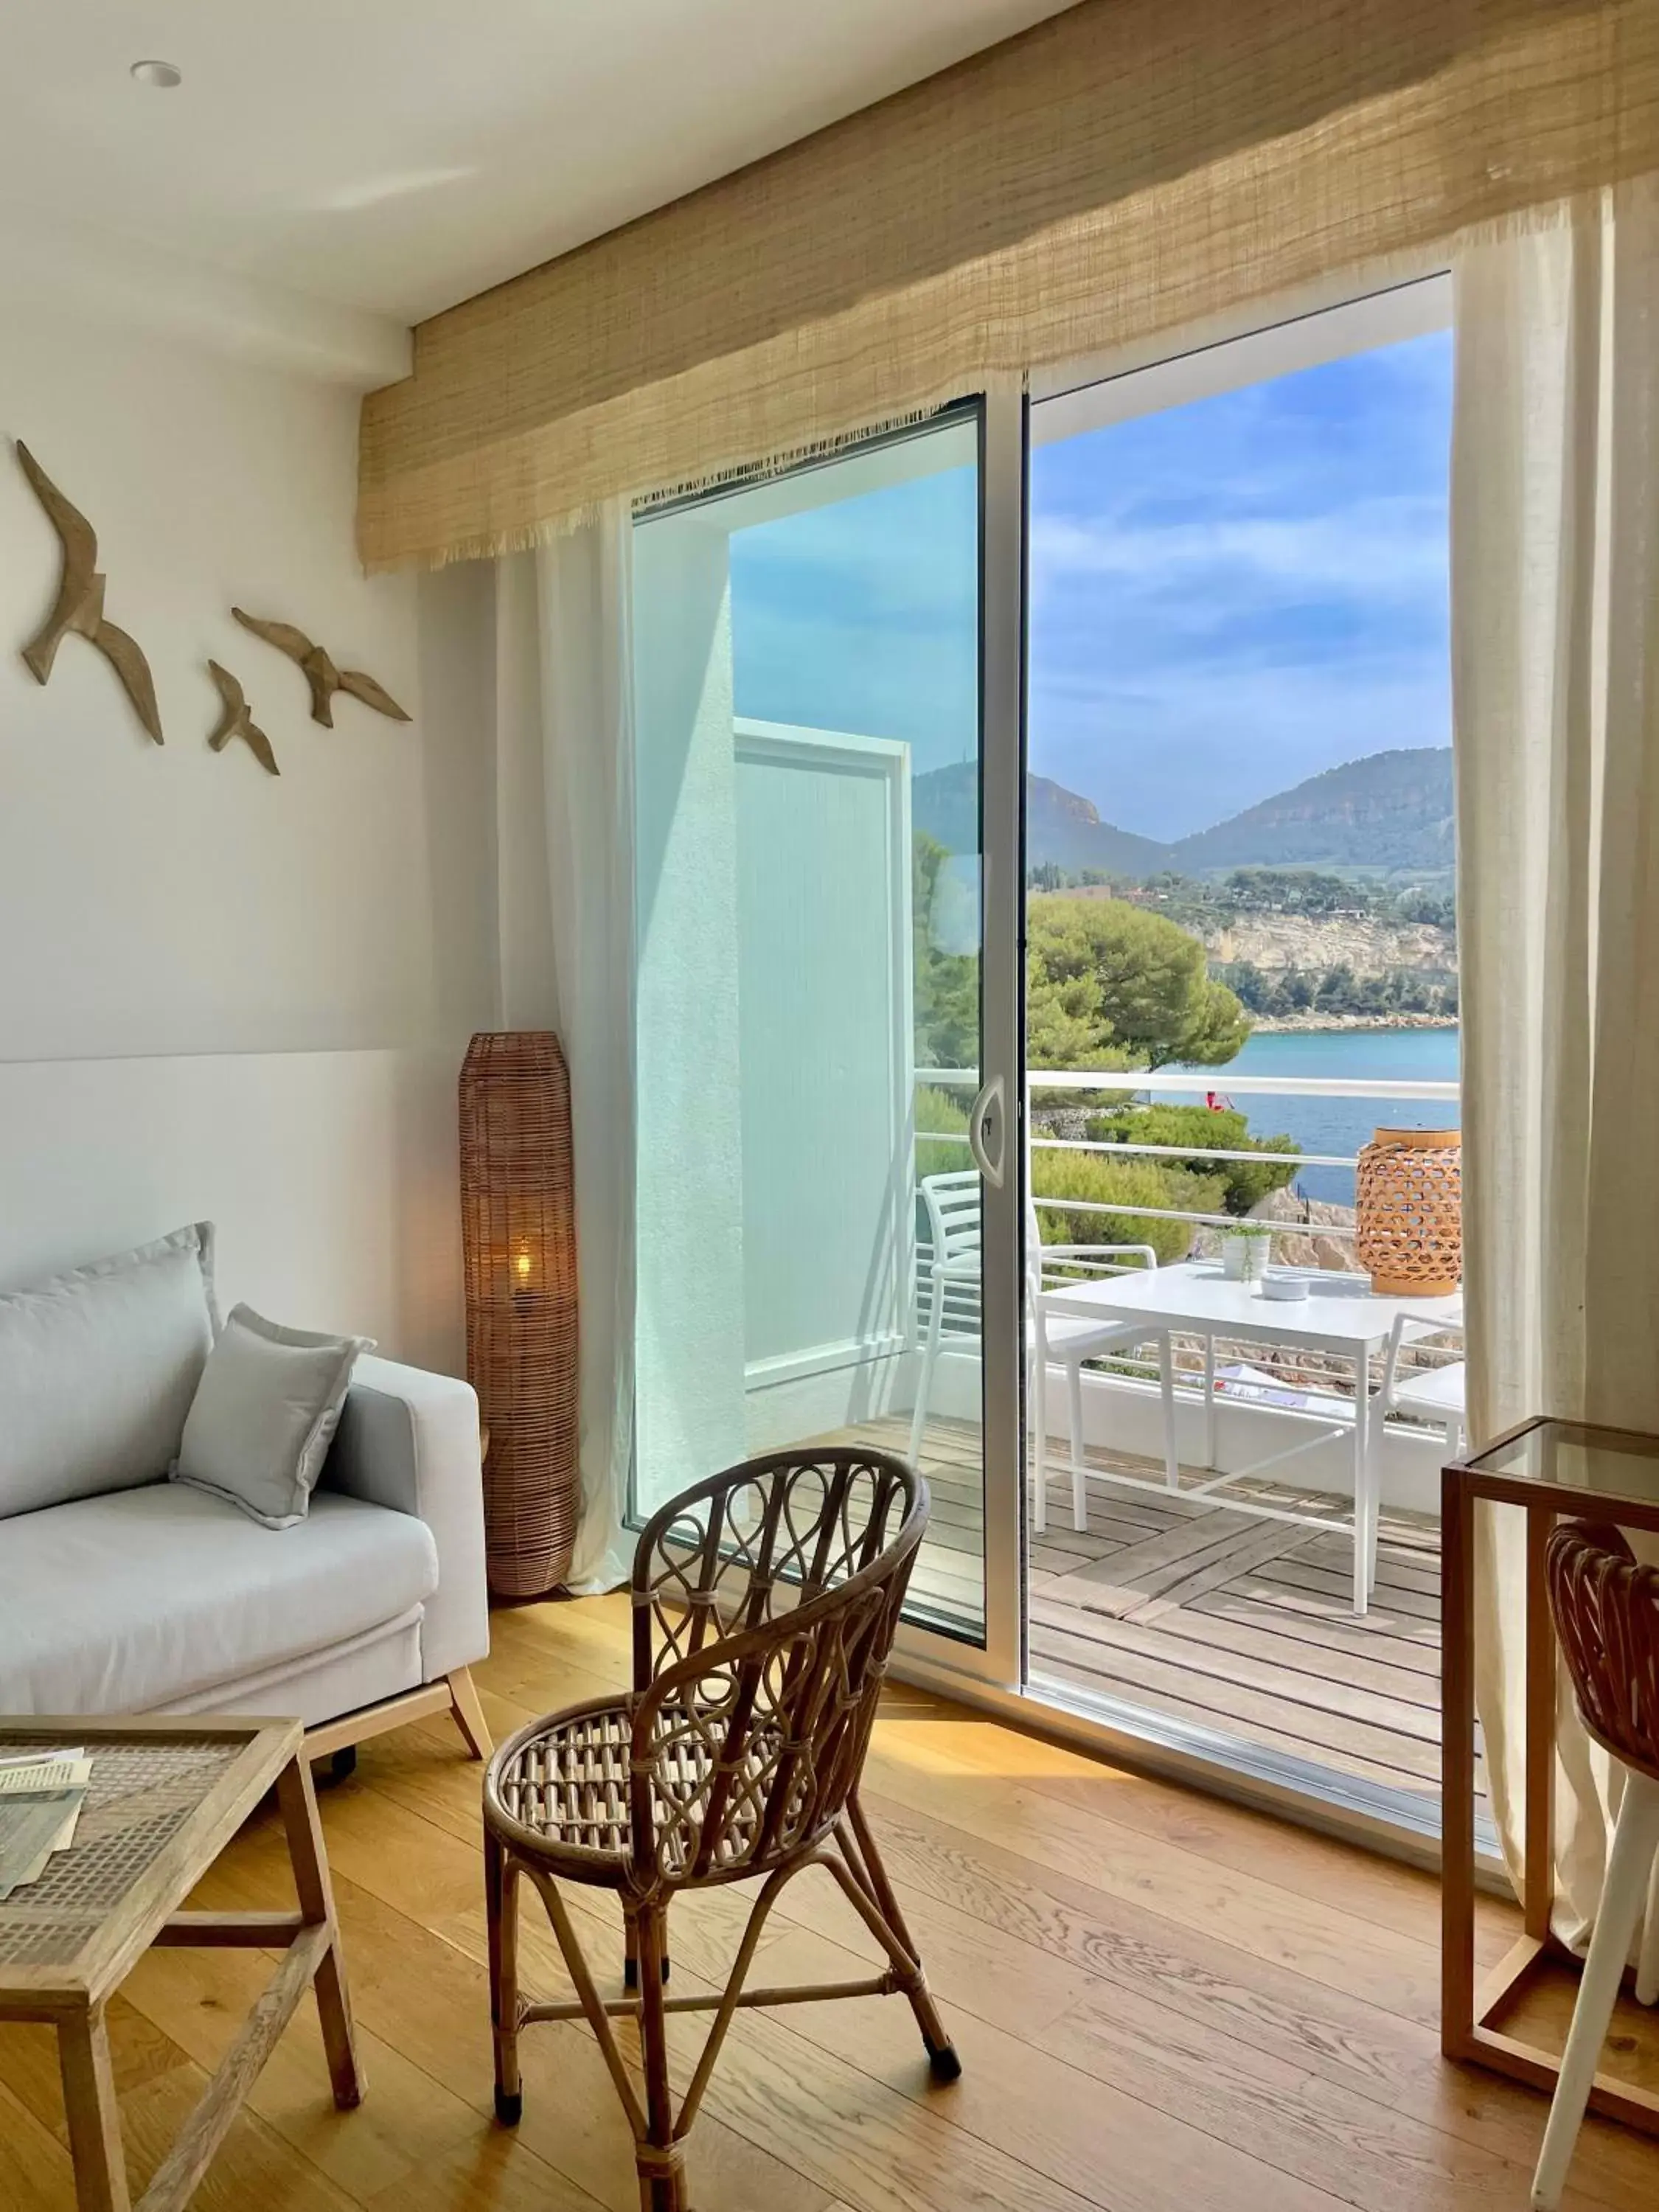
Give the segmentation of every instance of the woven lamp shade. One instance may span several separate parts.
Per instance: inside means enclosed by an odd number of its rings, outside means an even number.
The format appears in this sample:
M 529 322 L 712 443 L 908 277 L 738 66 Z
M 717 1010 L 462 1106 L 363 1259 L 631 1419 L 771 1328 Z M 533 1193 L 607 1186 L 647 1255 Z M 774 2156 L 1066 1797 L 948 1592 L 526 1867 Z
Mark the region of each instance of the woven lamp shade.
M 477 1034 L 465 1055 L 459 1091 L 461 1185 L 468 1369 L 489 1437 L 484 1471 L 486 1548 L 489 1586 L 499 1595 L 523 1600 L 556 1589 L 568 1576 L 579 1510 L 577 1285 L 569 1086 L 562 1047 L 550 1032 Z
M 1356 1252 L 1379 1296 L 1428 1296 L 1449 1295 L 1461 1282 L 1462 1259 L 1461 1136 L 1456 1129 L 1429 1131 L 1379 1128 L 1358 1157 Z

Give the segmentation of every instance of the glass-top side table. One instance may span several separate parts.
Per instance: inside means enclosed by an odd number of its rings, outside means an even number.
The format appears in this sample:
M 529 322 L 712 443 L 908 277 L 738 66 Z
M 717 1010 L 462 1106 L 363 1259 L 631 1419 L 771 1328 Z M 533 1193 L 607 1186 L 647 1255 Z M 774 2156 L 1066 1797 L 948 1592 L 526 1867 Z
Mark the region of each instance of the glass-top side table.
M 1553 1801 L 1559 1668 L 1545 1566 L 1549 1533 L 1559 1518 L 1583 1518 L 1659 1533 L 1659 1437 L 1540 1417 L 1513 1429 L 1483 1450 L 1443 1468 L 1442 1482 L 1443 1751 L 1443 2051 L 1450 2060 L 1478 2063 L 1553 2093 L 1559 2067 L 1559 2055 L 1505 2031 L 1505 2021 L 1547 1963 L 1581 1965 L 1553 1936 Z M 1524 1596 L 1524 1827 L 1523 1933 L 1504 1959 L 1477 1983 L 1474 1966 L 1474 1528 L 1477 1506 L 1483 1501 L 1520 1508 L 1527 1516 Z M 1648 2132 L 1659 2133 L 1659 2092 L 1597 2074 L 1591 2107 Z

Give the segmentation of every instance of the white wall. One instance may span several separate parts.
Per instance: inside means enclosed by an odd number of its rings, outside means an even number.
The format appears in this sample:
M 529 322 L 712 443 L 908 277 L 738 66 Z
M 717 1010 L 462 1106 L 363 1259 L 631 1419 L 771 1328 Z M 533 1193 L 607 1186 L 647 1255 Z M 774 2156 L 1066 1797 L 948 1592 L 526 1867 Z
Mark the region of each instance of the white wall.
M 913 1299 L 913 1027 L 909 746 L 897 742 L 741 720 L 736 724 L 736 805 L 745 1381 L 749 1390 L 835 1368 L 844 1372 L 849 1418 L 860 1382 L 849 1371 L 906 1344 Z
M 224 1285 L 295 1322 L 351 1325 L 378 1335 L 387 1352 L 453 1365 L 459 1357 L 453 1088 L 468 1034 L 495 1021 L 494 797 L 487 686 L 493 609 L 485 572 L 366 580 L 353 550 L 357 394 L 353 389 L 39 307 L 9 317 L 0 343 L 0 1282 L 15 1283 L 204 1215 L 220 1222 Z M 43 690 L 19 658 L 56 593 L 58 543 L 9 448 L 17 436 L 95 526 L 109 613 L 148 653 L 167 742 L 153 746 L 100 654 L 70 636 Z M 341 697 L 331 732 L 312 722 L 301 672 L 231 620 L 232 603 L 303 626 L 343 665 L 371 672 L 415 717 L 404 726 Z M 216 757 L 205 744 L 217 710 L 210 655 L 240 676 L 283 769 L 273 780 L 238 742 Z

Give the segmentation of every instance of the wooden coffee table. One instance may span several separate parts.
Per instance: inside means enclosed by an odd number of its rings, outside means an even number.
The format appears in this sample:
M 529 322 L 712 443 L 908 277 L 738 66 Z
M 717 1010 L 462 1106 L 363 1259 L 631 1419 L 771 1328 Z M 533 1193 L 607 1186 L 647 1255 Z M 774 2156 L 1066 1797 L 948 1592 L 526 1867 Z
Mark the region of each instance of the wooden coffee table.
M 365 2087 L 356 2055 L 337 1918 L 302 1729 L 299 1722 L 204 1717 L 106 1720 L 0 1717 L 0 1753 L 83 1744 L 93 1765 L 75 1841 L 34 1884 L 0 1903 L 0 2020 L 47 2021 L 56 2027 L 78 2202 L 83 2212 L 128 2212 L 131 2205 L 106 2023 L 106 2006 L 140 1956 L 151 1944 L 281 1948 L 284 1957 L 142 2199 L 137 2212 L 177 2212 L 195 2190 L 258 2072 L 308 1988 L 314 1986 L 336 2105 L 355 2107 Z M 294 1911 L 229 1913 L 181 1911 L 182 1903 L 267 1792 L 275 1788 L 284 1823 L 299 1903 Z

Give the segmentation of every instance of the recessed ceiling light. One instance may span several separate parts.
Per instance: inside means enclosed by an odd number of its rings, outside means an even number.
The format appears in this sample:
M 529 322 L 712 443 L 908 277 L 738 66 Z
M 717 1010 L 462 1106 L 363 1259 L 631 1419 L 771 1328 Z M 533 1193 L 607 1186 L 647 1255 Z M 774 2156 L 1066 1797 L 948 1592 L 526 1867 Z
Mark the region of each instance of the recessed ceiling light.
M 143 59 L 131 65 L 130 74 L 137 82 L 152 88 L 175 88 L 182 82 L 182 71 L 175 65 L 161 59 Z

